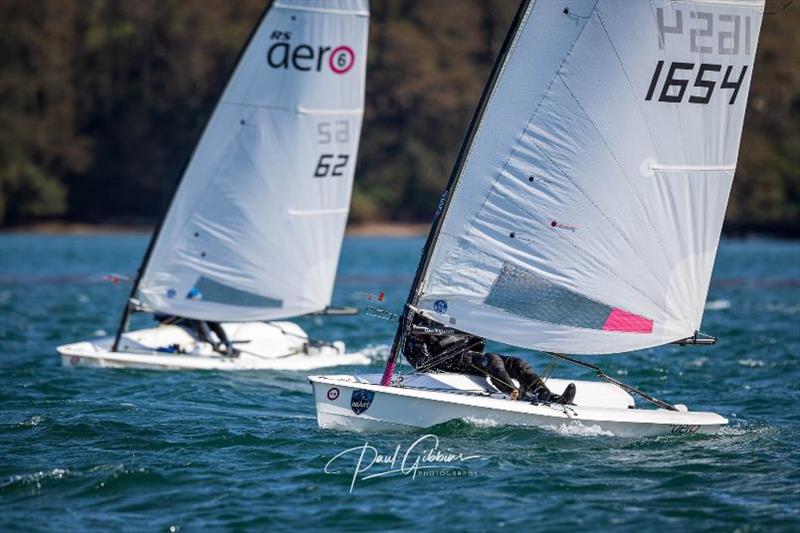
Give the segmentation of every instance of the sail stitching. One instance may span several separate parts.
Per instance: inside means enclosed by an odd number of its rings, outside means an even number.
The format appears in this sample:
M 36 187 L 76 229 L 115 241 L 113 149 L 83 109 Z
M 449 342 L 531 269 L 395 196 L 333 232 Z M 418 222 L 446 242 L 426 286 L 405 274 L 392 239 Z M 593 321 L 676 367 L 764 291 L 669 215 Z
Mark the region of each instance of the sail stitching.
M 557 78 L 566 86 L 566 84 L 561 77 L 560 72 L 572 53 L 576 44 L 577 44 L 588 24 L 588 20 L 583 25 L 580 31 L 573 42 L 561 63 L 557 69 L 555 74 L 551 80 L 549 85 L 539 102 L 536 108 L 528 119 L 527 124 L 530 124 L 533 119 L 537 116 L 542 104 L 548 97 Z M 476 219 L 485 209 L 486 205 L 493 193 L 497 193 L 497 188 L 501 178 L 507 171 L 508 166 L 511 160 L 518 152 L 521 144 L 518 137 L 516 145 L 511 151 L 503 166 L 495 180 L 489 192 L 484 199 L 480 207 L 476 213 Z M 563 170 L 547 155 L 545 150 L 540 147 L 540 149 L 548 159 L 576 188 L 598 211 L 605 218 L 616 228 L 609 218 L 581 188 L 577 186 L 573 180 L 569 178 Z M 638 288 L 633 286 L 622 278 L 615 274 L 617 278 L 636 292 L 641 294 L 658 308 L 662 307 L 655 302 Z M 596 11 L 597 3 L 595 3 L 592 10 L 587 19 L 594 15 Z M 637 257 L 635 248 L 625 239 L 626 242 Z M 648 268 L 652 276 L 659 282 L 658 277 Z M 566 240 L 572 246 L 580 251 L 576 245 L 570 241 Z M 474 230 L 474 225 L 470 224 L 468 231 Z M 570 90 L 570 93 L 575 100 L 575 97 Z M 526 131 L 523 130 L 523 137 Z M 558 238 L 564 239 L 561 235 Z M 526 124 L 525 129 L 529 128 Z M 660 284 L 663 289 L 663 283 Z M 596 125 L 594 130 L 597 130 Z
M 484 115 L 488 113 L 494 101 L 498 86 L 500 86 L 504 77 L 508 63 L 508 58 L 512 56 L 517 47 L 519 39 L 526 25 L 535 4 L 535 0 L 533 0 L 528 11 L 525 15 L 524 19 L 520 26 L 518 33 L 514 36 L 514 40 L 508 51 L 505 62 L 502 66 L 497 78 L 494 89 L 490 95 L 485 108 Z M 469 164 L 473 152 L 475 148 L 475 142 L 470 147 L 468 152 L 465 157 L 464 163 L 461 170 L 461 176 Z M 474 137 L 477 138 L 483 127 L 482 121 L 477 126 Z M 455 187 L 451 194 L 454 196 L 458 191 L 461 182 L 460 178 L 456 183 Z M 513 155 L 513 148 L 511 153 L 508 157 L 509 160 Z M 482 208 L 476 212 L 480 213 Z
M 671 106 L 673 111 L 673 115 L 677 124 L 680 134 L 680 144 L 682 149 L 683 161 L 688 163 L 688 153 L 686 148 L 684 130 L 682 121 L 680 120 L 680 116 L 678 106 Z M 650 12 L 652 15 L 652 21 L 656 26 L 658 28 L 657 18 L 652 0 L 648 2 L 650 8 Z M 663 52 L 666 59 L 672 64 L 673 61 L 670 55 L 666 40 L 665 38 L 664 41 Z M 684 243 L 680 234 L 677 235 L 684 250 L 685 248 Z M 648 125 L 647 124 L 649 130 L 649 123 Z
M 674 117 L 680 133 L 679 138 L 684 162 L 689 162 L 688 153 L 685 142 L 685 138 L 683 124 L 680 118 L 678 106 L 671 106 L 672 108 Z M 668 206 L 673 220 L 677 219 L 677 208 L 673 194 L 665 195 L 668 200 Z M 648 2 L 650 8 L 650 12 L 652 16 L 652 21 L 658 28 L 657 16 L 655 11 L 655 7 L 652 0 Z M 687 249 L 684 236 L 681 232 L 677 232 L 677 239 L 681 250 Z M 664 39 L 663 53 L 665 58 L 672 63 L 672 59 L 670 55 L 666 40 Z M 663 39 L 663 35 L 660 37 Z
M 616 229 L 615 224 L 605 213 L 579 185 L 542 149 L 543 154 L 560 173 L 566 179 L 574 186 L 609 224 Z M 639 288 L 630 284 L 631 283 L 623 278 L 616 272 L 608 272 L 620 281 L 652 303 L 657 308 L 663 307 L 657 303 Z M 602 264 L 597 257 L 591 254 L 586 250 L 578 246 L 564 235 L 556 234 L 556 237 L 567 243 L 582 254 L 591 256 L 597 265 L 602 266 Z M 623 239 L 633 252 L 634 256 L 642 260 L 636 253 L 636 249 L 623 237 Z M 648 269 L 648 270 L 655 280 L 659 282 L 658 278 Z
M 595 130 L 605 146 L 609 154 L 616 163 L 625 179 L 632 194 L 636 199 L 639 206 L 644 213 L 662 250 L 665 248 L 663 243 L 659 237 L 649 217 L 649 212 L 644 206 L 641 198 L 636 192 L 627 173 L 592 118 L 588 114 L 560 74 L 559 78 L 580 110 Z M 623 240 L 634 253 L 634 255 L 642 264 L 656 281 L 666 290 L 664 283 L 643 260 L 632 243 L 628 239 L 618 226 L 599 206 L 588 194 L 586 191 L 577 185 L 558 164 L 554 162 L 542 147 L 542 151 L 551 163 L 556 166 L 559 170 L 581 193 L 597 210 L 617 232 Z
M 220 170 L 229 156 L 235 145 L 236 141 L 234 138 L 228 145 L 225 150 L 225 156 L 221 157 L 218 164 L 217 164 L 213 175 L 218 175 Z M 187 227 L 194 221 L 194 217 L 187 217 L 176 234 L 180 235 L 185 233 Z M 204 197 L 213 183 L 213 179 L 210 179 L 206 184 L 201 194 L 197 195 L 198 199 Z M 168 252 L 171 257 L 178 251 L 174 248 Z M 191 168 L 191 164 L 186 170 L 187 174 Z M 202 137 L 200 143 L 198 143 L 198 148 L 202 143 Z M 146 278 L 143 275 L 143 280 Z
M 523 129 L 523 133 L 538 112 L 542 104 L 549 94 L 556 79 L 558 72 L 566 61 L 586 27 L 585 21 L 559 66 L 556 70 L 554 75 L 536 107 L 529 117 Z M 475 214 L 476 219 L 483 212 L 489 198 L 494 191 L 501 176 L 505 173 L 509 163 L 519 150 L 520 144 L 519 137 L 510 151 L 502 167 L 498 173 L 492 185 Z M 526 19 L 521 26 L 521 29 L 515 37 L 515 41 L 506 57 L 511 57 L 519 39 L 527 24 L 527 20 L 532 11 L 534 4 L 532 3 L 531 8 L 526 15 Z M 487 112 L 491 105 L 506 68 L 508 62 L 506 61 L 500 74 L 494 90 L 487 105 Z M 468 164 L 471 154 L 474 149 L 474 143 L 462 169 L 462 175 Z M 452 194 L 456 194 L 461 180 L 459 180 Z M 428 274 L 426 271 L 425 276 L 425 287 L 428 283 Z M 446 225 L 443 224 L 442 231 L 446 234 L 450 234 L 445 231 Z M 470 223 L 467 228 L 467 232 L 471 231 Z M 596 7 L 596 2 L 592 9 L 592 13 Z M 477 126 L 480 130 L 481 125 Z
M 527 7 L 527 11 L 520 22 L 519 28 L 513 38 L 499 71 L 493 88 L 488 97 L 484 110 L 484 115 L 488 113 L 494 101 L 497 88 L 501 83 L 505 74 L 508 62 L 508 58 L 512 56 L 517 47 L 520 37 L 526 26 L 527 22 L 536 3 L 536 0 L 532 0 Z M 468 166 L 475 148 L 475 142 L 472 142 L 464 157 L 458 177 L 453 188 L 449 193 L 451 199 L 455 198 L 461 185 L 461 178 L 464 174 L 465 170 Z M 429 282 L 430 265 L 434 262 L 433 260 L 438 254 L 435 246 L 431 253 L 432 256 L 426 271 L 422 273 L 422 276 L 418 285 L 418 297 L 424 295 Z M 447 211 L 441 215 L 443 218 L 439 232 L 449 236 L 445 229 L 447 225 Z M 475 127 L 475 132 L 473 136 L 473 141 L 478 137 L 483 128 L 483 119 Z M 483 207 L 483 204 L 476 213 L 480 213 Z M 513 148 L 512 152 L 509 156 L 509 160 L 513 154 Z M 486 199 L 483 200 L 485 205 Z
M 597 12 L 597 18 L 617 59 L 619 64 L 633 95 L 636 96 L 636 90 L 627 71 L 619 53 L 614 43 L 599 11 Z M 651 146 L 655 147 L 658 145 L 653 138 L 647 119 L 642 108 L 641 103 L 638 98 L 634 98 L 643 123 L 646 127 L 647 133 L 650 140 Z
M 650 140 L 651 146 L 656 147 L 657 145 L 653 138 L 649 123 L 639 100 L 636 96 L 636 90 L 627 71 L 619 53 L 609 33 L 602 16 L 600 9 L 597 12 L 597 18 L 616 57 L 622 71 L 634 96 L 634 100 Z M 644 209 L 648 223 L 659 242 L 659 247 L 665 260 L 669 263 L 669 258 L 666 252 L 667 249 L 661 240 L 657 230 L 651 219 L 649 210 Z M 634 194 L 640 202 L 641 207 L 644 208 L 641 199 L 634 189 Z

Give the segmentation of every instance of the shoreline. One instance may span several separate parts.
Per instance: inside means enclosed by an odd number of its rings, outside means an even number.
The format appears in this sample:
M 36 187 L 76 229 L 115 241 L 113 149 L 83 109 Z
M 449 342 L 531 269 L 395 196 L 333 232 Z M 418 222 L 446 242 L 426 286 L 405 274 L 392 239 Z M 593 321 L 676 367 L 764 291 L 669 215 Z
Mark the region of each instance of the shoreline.
M 132 234 L 151 234 L 155 227 L 151 225 L 119 224 L 98 224 L 47 222 L 6 228 L 0 228 L 0 234 L 72 235 L 109 235 Z M 380 222 L 369 222 L 370 223 L 347 224 L 346 235 L 353 236 L 400 237 L 426 236 L 431 225 L 422 223 Z
M 71 235 L 150 235 L 156 226 L 145 224 L 100 224 L 53 222 L 44 222 L 10 227 L 0 227 L 0 234 Z M 345 235 L 363 237 L 424 237 L 428 235 L 430 224 L 426 223 L 392 222 L 367 222 L 348 224 Z M 800 239 L 800 230 L 792 227 L 782 228 L 767 227 L 745 228 L 735 224 L 725 224 L 722 231 L 722 238 L 744 240 L 755 238 L 763 238 L 795 241 Z

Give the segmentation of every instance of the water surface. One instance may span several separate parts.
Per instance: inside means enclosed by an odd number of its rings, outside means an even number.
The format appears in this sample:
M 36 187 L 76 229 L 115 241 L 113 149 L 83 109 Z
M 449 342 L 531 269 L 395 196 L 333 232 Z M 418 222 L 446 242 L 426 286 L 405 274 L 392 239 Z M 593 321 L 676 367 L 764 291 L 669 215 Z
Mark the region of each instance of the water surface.
M 478 456 L 450 475 L 390 476 L 358 481 L 350 493 L 352 467 L 358 457 L 339 461 L 341 474 L 325 474 L 326 463 L 339 452 L 368 443 L 383 454 L 406 448 L 429 431 L 405 435 L 360 435 L 318 430 L 308 383 L 302 373 L 159 372 L 60 368 L 55 345 L 114 331 L 129 287 L 102 281 L 104 273 L 133 274 L 146 244 L 146 236 L 46 236 L 17 234 L 0 238 L 0 529 L 74 530 L 86 528 L 179 530 L 218 529 L 412 529 L 589 530 L 614 526 L 633 531 L 643 528 L 789 530 L 800 529 L 800 392 L 800 243 L 763 240 L 722 242 L 702 329 L 722 338 L 715 347 L 669 347 L 598 359 L 609 372 L 661 398 L 729 416 L 732 425 L 718 436 L 686 436 L 628 440 L 565 429 L 558 431 L 489 426 L 479 421 L 450 423 L 430 431 L 439 437 L 441 449 Z M 400 310 L 418 259 L 422 239 L 347 238 L 333 303 L 363 307 L 369 293 L 385 292 L 385 308 Z M 389 322 L 363 316 L 355 318 L 305 319 L 300 322 L 314 337 L 343 339 L 351 349 L 372 354 L 371 371 L 380 372 L 395 327 Z M 493 346 L 529 358 L 536 368 L 544 369 L 549 361 L 539 354 Z M 556 375 L 589 379 L 587 373 L 560 364 Z

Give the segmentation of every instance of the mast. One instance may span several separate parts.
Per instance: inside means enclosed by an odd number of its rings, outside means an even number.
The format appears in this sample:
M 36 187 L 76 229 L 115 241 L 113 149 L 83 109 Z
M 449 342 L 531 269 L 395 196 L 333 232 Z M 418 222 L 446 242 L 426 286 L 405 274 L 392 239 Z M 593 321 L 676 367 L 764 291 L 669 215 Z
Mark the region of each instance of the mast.
M 523 20 L 533 0 L 522 0 L 515 15 L 490 74 L 468 128 L 467 133 L 462 143 L 454 166 L 434 217 L 406 303 L 402 312 L 380 385 L 390 386 L 392 376 L 401 348 L 402 339 L 408 327 L 409 306 L 416 306 L 419 296 L 419 287 L 425 275 L 446 214 L 463 169 L 467 157 L 491 96 L 493 92 L 508 53 L 522 25 Z
M 140 265 L 138 269 L 119 324 L 117 330 L 111 351 L 115 353 L 118 349 L 121 336 L 128 327 L 132 310 L 131 305 L 137 293 L 142 275 L 146 270 L 155 245 L 159 237 L 171 205 L 187 173 L 188 167 L 193 158 L 203 136 L 211 120 L 214 115 L 226 88 L 251 42 L 273 5 L 274 0 L 269 0 L 239 53 L 228 74 L 226 83 L 217 99 L 214 109 L 208 115 L 205 122 L 196 139 L 192 150 L 185 161 L 180 174 L 170 193 L 169 200 L 152 235 Z

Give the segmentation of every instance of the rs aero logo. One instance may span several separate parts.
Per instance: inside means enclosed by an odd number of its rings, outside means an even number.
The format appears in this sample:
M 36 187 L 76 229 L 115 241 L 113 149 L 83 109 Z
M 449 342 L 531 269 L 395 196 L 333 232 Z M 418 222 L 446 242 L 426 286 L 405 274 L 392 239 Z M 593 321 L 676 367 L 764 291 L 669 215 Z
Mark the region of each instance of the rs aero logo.
M 270 37 L 270 45 L 267 51 L 266 58 L 269 66 L 276 69 L 293 69 L 306 72 L 310 71 L 317 72 L 329 70 L 336 74 L 344 74 L 351 70 L 355 62 L 355 54 L 352 48 L 346 45 L 332 46 L 314 46 L 307 44 L 292 44 L 291 40 L 292 32 L 273 31 Z

